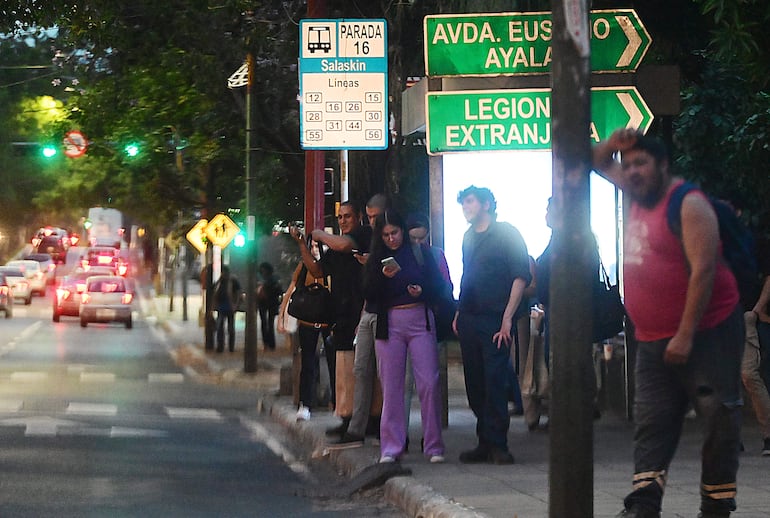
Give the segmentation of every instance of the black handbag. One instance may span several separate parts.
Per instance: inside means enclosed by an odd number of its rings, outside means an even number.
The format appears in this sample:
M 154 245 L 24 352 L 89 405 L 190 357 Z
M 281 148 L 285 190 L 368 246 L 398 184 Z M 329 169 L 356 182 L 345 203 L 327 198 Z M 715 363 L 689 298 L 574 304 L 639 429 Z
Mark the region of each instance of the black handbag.
M 333 307 L 331 299 L 331 294 L 327 287 L 317 281 L 309 285 L 304 285 L 307 274 L 307 270 L 304 264 L 299 274 L 297 285 L 291 296 L 287 309 L 288 314 L 294 317 L 302 323 L 319 326 L 330 325 L 333 321 Z
M 621 300 L 618 286 L 611 284 L 604 267 L 600 260 L 600 278 L 595 284 L 593 296 L 593 342 L 599 342 L 614 337 L 622 331 L 624 326 L 625 309 Z

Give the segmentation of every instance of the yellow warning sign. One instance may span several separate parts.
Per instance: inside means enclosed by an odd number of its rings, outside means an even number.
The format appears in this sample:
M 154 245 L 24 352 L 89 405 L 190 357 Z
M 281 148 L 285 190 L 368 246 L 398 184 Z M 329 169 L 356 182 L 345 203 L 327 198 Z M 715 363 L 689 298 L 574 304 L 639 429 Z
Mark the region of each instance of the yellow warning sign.
M 227 216 L 221 213 L 216 215 L 210 220 L 205 228 L 205 235 L 212 244 L 221 248 L 225 248 L 240 231 L 240 227 Z
M 187 240 L 202 254 L 205 253 L 207 245 L 206 243 L 207 239 L 205 232 L 206 227 L 208 224 L 208 219 L 200 219 L 186 235 Z

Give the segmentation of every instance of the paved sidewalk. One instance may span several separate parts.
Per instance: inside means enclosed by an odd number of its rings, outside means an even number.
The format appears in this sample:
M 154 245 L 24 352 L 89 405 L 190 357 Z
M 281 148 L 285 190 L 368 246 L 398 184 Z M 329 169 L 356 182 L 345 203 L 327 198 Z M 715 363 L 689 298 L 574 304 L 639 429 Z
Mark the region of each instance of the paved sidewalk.
M 419 408 L 415 397 L 410 430 L 410 450 L 401 463 L 413 471 L 411 476 L 391 478 L 385 485 L 385 497 L 412 517 L 464 517 L 535 518 L 548 516 L 548 479 L 549 435 L 543 431 L 529 432 L 522 417 L 512 417 L 508 441 L 517 463 L 507 466 L 460 464 L 457 459 L 460 452 L 475 446 L 475 419 L 466 406 L 461 363 L 450 355 L 448 369 L 449 391 L 449 426 L 444 431 L 447 463 L 432 465 L 418 452 L 421 434 Z M 301 441 L 310 456 L 328 456 L 340 470 L 352 476 L 378 461 L 380 448 L 368 440 L 362 448 L 331 451 L 326 448 L 325 429 L 340 422 L 327 411 L 315 411 L 310 421 L 297 423 L 291 396 L 277 396 L 281 369 L 291 365 L 291 352 L 285 340 L 279 337 L 277 352 L 267 352 L 259 345 L 257 374 L 243 373 L 243 322 L 241 313 L 235 353 L 212 353 L 203 351 L 203 329 L 198 327 L 199 289 L 198 284 L 191 281 L 187 323 L 181 320 L 181 299 L 175 300 L 175 312 L 168 312 L 168 296 L 155 296 L 143 302 L 143 310 L 170 332 L 172 353 L 189 374 L 202 382 L 238 384 L 256 389 L 261 406 Z M 604 415 L 594 425 L 594 517 L 613 517 L 622 507 L 622 499 L 631 487 L 633 425 L 617 415 Z M 664 518 L 697 516 L 699 501 L 699 421 L 695 419 L 687 421 L 677 456 L 672 464 L 663 511 Z M 747 451 L 742 455 L 739 476 L 738 511 L 731 516 L 750 518 L 770 517 L 770 458 L 760 457 L 761 435 L 752 415 L 748 412 L 743 435 Z

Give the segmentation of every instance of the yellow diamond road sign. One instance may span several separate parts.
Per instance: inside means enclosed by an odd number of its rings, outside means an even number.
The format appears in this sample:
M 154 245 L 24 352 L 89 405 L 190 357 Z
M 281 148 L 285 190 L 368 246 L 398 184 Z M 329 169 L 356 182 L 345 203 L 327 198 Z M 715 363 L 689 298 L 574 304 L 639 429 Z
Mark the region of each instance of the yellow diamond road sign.
M 205 232 L 206 227 L 209 223 L 207 219 L 200 219 L 186 235 L 187 239 L 201 254 L 205 253 L 207 247 L 206 242 L 207 238 Z
M 206 227 L 205 232 L 206 236 L 212 244 L 221 248 L 225 248 L 230 242 L 240 231 L 240 227 L 227 216 L 220 213 L 213 217 Z

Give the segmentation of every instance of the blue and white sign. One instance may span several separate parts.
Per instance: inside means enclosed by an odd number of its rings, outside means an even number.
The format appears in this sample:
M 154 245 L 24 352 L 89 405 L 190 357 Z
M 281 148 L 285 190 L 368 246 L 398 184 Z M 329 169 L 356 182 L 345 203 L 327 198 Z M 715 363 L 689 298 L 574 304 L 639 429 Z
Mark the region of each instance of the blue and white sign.
M 386 149 L 389 142 L 387 82 L 388 63 L 387 58 L 387 28 L 385 19 L 305 19 L 300 21 L 299 77 L 300 89 L 300 141 L 303 149 Z

